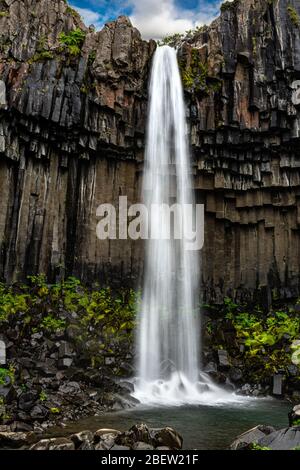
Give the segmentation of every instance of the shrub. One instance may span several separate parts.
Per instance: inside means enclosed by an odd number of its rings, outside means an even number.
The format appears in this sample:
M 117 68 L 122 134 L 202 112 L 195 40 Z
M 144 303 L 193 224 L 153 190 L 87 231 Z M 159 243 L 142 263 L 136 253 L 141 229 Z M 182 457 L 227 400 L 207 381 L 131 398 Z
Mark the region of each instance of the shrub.
M 86 36 L 86 33 L 82 30 L 80 28 L 76 28 L 76 29 L 71 31 L 67 33 L 61 33 L 59 36 L 59 41 L 61 45 L 67 47 L 68 50 L 71 55 L 79 55 Z
M 50 60 L 54 59 L 54 54 L 49 51 L 45 51 L 38 52 L 31 58 L 31 62 L 36 62 Z

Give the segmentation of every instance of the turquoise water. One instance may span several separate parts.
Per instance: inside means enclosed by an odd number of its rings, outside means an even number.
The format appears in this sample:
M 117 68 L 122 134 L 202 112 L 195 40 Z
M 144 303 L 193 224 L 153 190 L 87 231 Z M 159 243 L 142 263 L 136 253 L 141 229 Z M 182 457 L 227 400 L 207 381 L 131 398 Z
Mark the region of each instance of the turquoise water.
M 227 449 L 231 442 L 241 433 L 259 424 L 273 425 L 276 429 L 288 426 L 287 414 L 291 407 L 288 403 L 271 399 L 257 399 L 240 403 L 215 406 L 201 406 L 153 408 L 137 408 L 124 411 L 107 413 L 100 416 L 86 419 L 69 425 L 64 429 L 56 429 L 51 431 L 51 435 L 67 435 L 73 432 L 86 429 L 94 431 L 104 427 L 127 430 L 136 423 L 144 423 L 151 427 L 161 427 L 170 426 L 175 428 L 184 438 L 184 449 L 211 450 L 218 450 Z

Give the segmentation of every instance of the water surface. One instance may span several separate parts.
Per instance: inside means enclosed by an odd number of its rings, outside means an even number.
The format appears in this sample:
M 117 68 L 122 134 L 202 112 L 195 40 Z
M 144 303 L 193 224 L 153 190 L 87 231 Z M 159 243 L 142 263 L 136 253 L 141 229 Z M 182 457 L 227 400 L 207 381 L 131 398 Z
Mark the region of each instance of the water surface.
M 94 431 L 104 427 L 125 430 L 138 423 L 144 423 L 151 427 L 162 427 L 169 426 L 173 427 L 184 437 L 184 449 L 211 450 L 218 450 L 227 449 L 231 442 L 241 433 L 259 424 L 273 425 L 276 429 L 288 426 L 287 414 L 291 407 L 289 403 L 272 399 L 253 399 L 242 403 L 236 403 L 214 406 L 165 407 L 137 408 L 125 411 L 107 413 L 100 416 L 86 419 L 69 425 L 64 429 L 56 429 L 51 431 L 51 435 L 67 435 L 73 432 L 86 429 Z

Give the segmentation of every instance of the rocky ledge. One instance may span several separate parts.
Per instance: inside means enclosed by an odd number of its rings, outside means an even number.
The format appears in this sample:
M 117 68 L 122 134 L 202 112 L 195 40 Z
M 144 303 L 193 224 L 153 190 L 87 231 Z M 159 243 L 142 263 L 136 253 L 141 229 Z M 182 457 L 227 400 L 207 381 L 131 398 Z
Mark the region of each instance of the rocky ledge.
M 158 429 L 149 428 L 144 424 L 140 424 L 132 427 L 129 431 L 123 432 L 113 429 L 100 429 L 93 433 L 87 430 L 65 437 L 39 439 L 38 435 L 32 433 L 12 432 L 8 427 L 0 431 L 0 448 L 11 449 L 46 450 L 113 450 L 175 450 L 182 449 L 183 441 L 182 437 L 173 429 L 169 427 Z
M 300 450 L 300 405 L 296 405 L 289 415 L 289 427 L 283 429 L 277 430 L 271 426 L 259 425 L 239 436 L 231 445 L 231 450 Z

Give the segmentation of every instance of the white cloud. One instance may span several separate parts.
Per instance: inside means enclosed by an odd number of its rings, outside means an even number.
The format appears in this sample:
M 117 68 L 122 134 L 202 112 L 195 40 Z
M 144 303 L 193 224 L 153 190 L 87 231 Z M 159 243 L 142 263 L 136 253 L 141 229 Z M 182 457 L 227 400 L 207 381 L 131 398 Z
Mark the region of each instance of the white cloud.
M 107 2 L 104 0 L 90 0 L 95 9 L 106 6 L 105 13 L 101 14 L 94 10 L 73 6 L 80 14 L 87 25 L 94 24 L 97 29 L 100 29 L 107 21 L 120 15 L 125 7 L 132 10 L 130 17 L 133 24 L 141 33 L 144 39 L 160 39 L 170 34 L 179 33 L 183 33 L 200 25 L 208 24 L 217 16 L 222 0 L 199 0 L 198 8 L 191 10 L 187 9 L 175 3 L 175 0 L 120 0 L 120 2 Z
M 76 9 L 82 18 L 85 24 L 88 26 L 92 24 L 97 28 L 102 26 L 103 23 L 101 15 L 98 13 L 89 9 L 77 7 L 77 6 L 72 5 L 73 8 Z
M 212 1 L 199 1 L 199 7 L 195 10 L 188 10 L 177 6 L 173 0 L 131 0 L 133 11 L 131 17 L 132 23 L 141 31 L 142 35 L 146 40 L 152 38 L 159 39 L 167 35 L 177 33 L 182 33 L 193 28 L 197 25 L 202 25 L 206 23 L 210 23 L 215 17 L 221 2 L 216 0 Z

